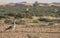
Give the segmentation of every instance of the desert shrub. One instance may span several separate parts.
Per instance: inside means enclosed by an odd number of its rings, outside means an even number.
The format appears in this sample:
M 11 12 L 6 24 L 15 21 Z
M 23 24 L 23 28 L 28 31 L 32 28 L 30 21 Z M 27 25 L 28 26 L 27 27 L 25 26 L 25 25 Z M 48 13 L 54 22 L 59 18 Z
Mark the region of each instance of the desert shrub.
M 25 24 L 25 20 L 16 20 L 16 24 L 20 24 L 24 25 Z
M 15 30 L 16 33 L 20 32 L 18 31 L 20 30 Z
M 24 18 L 24 14 L 20 13 L 19 13 L 14 17 L 19 18 Z
M 31 35 L 27 34 L 27 37 L 30 38 L 39 38 L 39 36 L 35 35 Z
M 47 25 L 54 25 L 54 23 L 50 23 Z
M 60 23 L 60 19 L 57 19 L 56 22 L 59 23 Z
M 9 13 L 5 13 L 5 15 L 10 16 L 14 16 L 15 18 L 16 14 L 17 13 L 11 12 L 7 12 Z
M 4 22 L 8 24 L 12 24 L 14 22 L 10 19 L 6 19 Z
M 27 11 L 25 10 L 28 6 L 21 5 L 17 5 L 13 7 L 11 6 L 0 6 L 0 18 L 4 18 L 6 16 L 16 17 L 17 19 L 17 17 L 20 18 L 26 18 L 24 17 L 28 18 L 32 18 L 32 16 L 49 16 L 60 17 L 60 7 L 56 7 L 52 6 L 51 7 L 47 6 L 42 6 L 44 7 L 39 6 L 39 4 L 40 3 L 36 2 L 32 5 L 34 6 L 29 7 L 29 11 L 27 15 L 25 12 Z M 55 9 L 59 11 L 57 11 L 55 13 Z M 5 16 L 2 16 L 3 15 Z
M 30 13 L 26 14 L 28 13 L 25 13 L 25 18 L 29 18 L 32 19 L 32 15 Z
M 55 20 L 51 19 L 45 18 L 41 18 L 37 20 L 47 22 L 53 22 Z
M 39 20 L 33 20 L 32 24 L 33 23 L 39 23 Z
M 0 15 L 0 19 L 5 18 L 10 18 L 8 16 Z
M 31 37 L 28 33 L 27 36 L 28 38 L 32 38 Z
M 25 20 L 17 20 L 16 19 L 15 24 L 20 24 L 24 25 L 25 24 Z M 14 21 L 10 19 L 6 19 L 4 22 L 8 24 L 14 24 Z
M 0 20 L 2 18 L 4 18 L 4 16 L 0 16 Z

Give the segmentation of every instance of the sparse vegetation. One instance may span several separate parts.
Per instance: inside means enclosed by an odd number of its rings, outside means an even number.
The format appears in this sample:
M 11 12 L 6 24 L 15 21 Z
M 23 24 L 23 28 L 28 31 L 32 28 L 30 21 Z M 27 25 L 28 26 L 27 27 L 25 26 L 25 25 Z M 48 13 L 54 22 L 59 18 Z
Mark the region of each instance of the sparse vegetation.
M 33 6 L 25 6 L 25 5 L 19 5 L 19 4 L 18 5 L 17 4 L 15 6 L 9 6 L 9 5 L 6 5 L 6 6 L 0 6 L 0 20 L 2 20 L 0 21 L 0 30 L 3 29 L 4 31 L 5 27 L 8 27 L 10 25 L 10 26 L 16 25 L 16 29 L 11 32 L 7 32 L 7 33 L 4 32 L 3 34 L 1 33 L 3 36 L 5 35 L 6 36 L 6 38 L 10 38 L 11 37 L 11 38 L 15 38 L 16 37 L 16 38 L 22 38 L 23 37 L 23 38 L 26 38 L 27 37 L 27 38 L 40 38 L 40 37 L 42 38 L 43 37 L 43 38 L 48 38 L 48 37 L 45 37 L 49 35 L 50 38 L 53 38 L 54 36 L 56 36 L 56 35 L 54 35 L 54 33 L 50 35 L 49 33 L 48 34 L 45 34 L 45 33 L 40 33 L 40 32 L 60 32 L 59 28 L 60 29 L 60 7 L 57 6 L 57 7 L 56 6 L 39 6 L 39 3 L 37 1 L 33 4 Z M 27 7 L 30 10 L 28 12 L 26 12 Z M 49 18 L 50 15 L 52 18 L 54 18 L 54 19 Z M 59 36 L 59 34 L 55 33 L 55 34 L 57 34 L 57 36 Z M 47 18 L 44 18 L 45 15 Z M 35 17 L 39 17 L 36 19 Z M 53 24 L 56 23 L 56 25 Z M 4 37 L 1 37 L 1 38 L 4 38 Z M 31 32 L 32 34 L 30 34 Z M 34 35 L 36 33 L 36 35 Z M 38 34 L 40 34 L 40 36 Z M 20 37 L 21 34 L 21 37 Z M 21 33 L 21 32 L 23 32 Z M 10 35 L 10 34 L 12 34 Z M 17 36 L 19 36 L 17 37 Z M 25 36 L 27 36 L 25 37 Z M 56 11 L 57 10 L 57 11 Z M 55 17 L 55 18 L 54 17 Z M 16 20 L 16 21 L 15 21 Z M 15 21 L 15 22 L 14 21 Z M 52 23 L 53 22 L 53 23 Z M 8 29 L 9 30 L 9 29 Z M 3 34 L 4 34 L 4 35 Z M 6 35 L 5 34 L 6 34 Z M 9 35 L 8 34 L 9 34 Z M 26 35 L 27 34 L 27 35 Z M 52 36 L 51 36 L 52 35 Z M 12 37 L 11 36 L 12 36 Z M 15 36 L 15 37 L 14 37 Z M 42 36 L 42 37 L 41 36 Z M 44 37 L 43 36 L 44 36 Z M 51 36 L 51 37 L 50 36 Z M 53 36 L 53 37 L 52 37 Z M 57 38 L 57 37 L 56 38 Z
M 28 33 L 27 37 L 30 38 L 40 38 L 36 35 L 29 35 Z
M 42 7 L 38 6 L 38 3 L 36 1 L 37 5 L 33 4 L 36 5 L 31 7 L 29 5 L 28 9 L 29 7 L 29 11 L 27 15 L 25 8 L 26 10 L 27 6 L 18 6 L 18 5 L 13 7 L 11 6 L 3 6 L 1 7 L 0 5 L 0 18 L 6 18 L 8 16 L 12 17 L 25 18 L 32 18 L 32 16 L 49 16 L 56 17 L 60 17 L 60 10 L 59 12 L 60 7 Z M 1 9 L 4 9 L 4 11 L 1 11 Z M 55 9 L 57 10 L 59 11 L 55 11 Z
M 33 23 L 39 23 L 39 20 L 33 20 L 32 24 Z
M 20 24 L 24 25 L 26 22 L 25 20 L 16 20 L 16 24 Z
M 4 22 L 8 24 L 12 24 L 14 22 L 10 19 L 6 19 Z
M 53 22 L 53 20 L 45 18 L 41 18 L 37 20 L 47 22 Z

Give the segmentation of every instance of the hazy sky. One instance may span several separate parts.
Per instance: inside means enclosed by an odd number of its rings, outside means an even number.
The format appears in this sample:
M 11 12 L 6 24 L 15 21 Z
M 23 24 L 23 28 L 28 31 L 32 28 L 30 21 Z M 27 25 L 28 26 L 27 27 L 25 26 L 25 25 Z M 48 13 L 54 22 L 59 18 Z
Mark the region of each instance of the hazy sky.
M 20 2 L 24 1 L 35 2 L 35 1 L 44 2 L 48 3 L 53 2 L 60 2 L 60 0 L 0 0 L 0 2 Z

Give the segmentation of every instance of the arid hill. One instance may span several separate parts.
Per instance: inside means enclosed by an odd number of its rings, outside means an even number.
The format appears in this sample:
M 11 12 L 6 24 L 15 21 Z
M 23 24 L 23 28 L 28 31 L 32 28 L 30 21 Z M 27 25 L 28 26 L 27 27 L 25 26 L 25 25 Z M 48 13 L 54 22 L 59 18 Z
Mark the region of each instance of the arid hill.
M 4 2 L 0 2 L 0 5 L 6 5 L 8 3 Z

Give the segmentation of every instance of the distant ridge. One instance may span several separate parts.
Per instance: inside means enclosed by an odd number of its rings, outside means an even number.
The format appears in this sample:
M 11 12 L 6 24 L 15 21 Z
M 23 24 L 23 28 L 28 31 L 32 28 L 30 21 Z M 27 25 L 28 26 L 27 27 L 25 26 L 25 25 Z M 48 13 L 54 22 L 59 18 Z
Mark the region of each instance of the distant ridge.
M 7 5 L 11 6 L 20 5 L 30 6 L 34 5 L 32 3 L 28 2 L 18 2 L 16 3 L 8 3 Z
M 33 3 L 27 2 L 22 2 L 12 3 L 14 2 L 8 3 L 4 2 L 0 2 L 0 7 L 1 5 L 5 6 L 6 5 L 10 6 L 21 5 L 19 6 L 23 5 L 28 6 L 33 6 Z M 60 6 L 60 3 L 53 2 L 51 3 L 39 3 L 39 6 Z
M 0 5 L 6 5 L 8 3 L 4 2 L 0 2 Z

